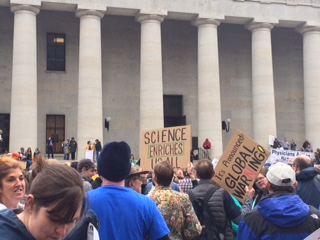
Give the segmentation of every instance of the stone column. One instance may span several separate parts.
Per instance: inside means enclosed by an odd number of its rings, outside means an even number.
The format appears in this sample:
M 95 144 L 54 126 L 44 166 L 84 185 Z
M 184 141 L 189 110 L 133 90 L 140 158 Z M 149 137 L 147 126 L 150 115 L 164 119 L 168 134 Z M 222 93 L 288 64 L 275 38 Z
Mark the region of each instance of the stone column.
M 37 107 L 37 54 L 36 21 L 36 16 L 40 11 L 38 7 L 26 5 L 12 5 L 11 10 L 14 14 L 13 52 L 12 75 L 11 104 L 10 127 L 10 143 L 9 152 L 20 151 L 20 147 L 30 147 L 34 149 L 38 147 L 37 138 L 38 140 Z
M 214 19 L 198 19 L 192 23 L 198 27 L 198 143 L 200 147 L 207 137 L 212 144 L 211 154 L 211 158 L 215 157 L 215 158 L 219 159 L 223 152 L 222 136 L 221 115 L 220 83 L 219 70 L 219 56 L 218 49 L 217 28 L 220 22 Z
M 99 139 L 103 144 L 103 125 L 102 90 L 102 69 L 101 46 L 101 18 L 105 15 L 101 12 L 92 10 L 82 10 L 77 11 L 76 16 L 80 18 L 79 69 L 78 98 L 78 124 L 77 131 L 78 153 L 78 158 L 80 159 L 84 157 L 84 149 L 88 140 L 94 141 L 92 140 Z
M 262 146 L 266 148 L 270 148 L 268 141 L 269 134 L 277 137 L 276 120 L 275 98 L 274 87 L 272 57 L 271 30 L 274 25 L 267 23 L 252 23 L 246 26 L 252 33 L 252 110 L 253 132 L 253 139 Z
M 304 103 L 305 125 L 305 138 L 309 140 L 312 144 L 313 148 L 320 146 L 319 132 L 320 130 L 320 120 L 318 114 L 318 110 L 320 106 L 319 96 L 320 82 L 319 78 L 320 76 L 320 26 L 306 26 L 299 29 L 303 36 L 303 56 L 304 78 Z
M 141 44 L 140 67 L 140 132 L 147 130 L 160 128 L 164 128 L 163 101 L 163 93 L 162 70 L 162 61 L 161 38 L 161 23 L 164 19 L 164 17 L 157 15 L 140 15 L 135 19 L 141 23 Z

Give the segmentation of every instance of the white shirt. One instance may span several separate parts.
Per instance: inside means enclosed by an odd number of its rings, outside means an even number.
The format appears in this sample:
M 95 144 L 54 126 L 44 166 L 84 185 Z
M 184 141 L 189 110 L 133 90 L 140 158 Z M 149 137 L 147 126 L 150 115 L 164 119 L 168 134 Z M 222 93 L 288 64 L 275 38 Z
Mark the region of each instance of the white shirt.
M 0 203 L 0 210 L 7 209 L 7 208 L 4 204 Z

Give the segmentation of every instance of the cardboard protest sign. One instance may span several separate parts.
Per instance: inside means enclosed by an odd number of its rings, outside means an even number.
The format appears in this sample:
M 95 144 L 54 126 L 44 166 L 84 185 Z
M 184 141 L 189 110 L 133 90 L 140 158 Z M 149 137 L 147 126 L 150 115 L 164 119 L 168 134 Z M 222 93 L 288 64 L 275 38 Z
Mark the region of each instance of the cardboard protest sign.
M 93 150 L 86 150 L 85 154 L 85 158 L 88 159 L 89 159 L 93 161 L 93 156 L 94 158 L 93 154 L 94 154 Z
M 187 168 L 188 163 L 190 162 L 191 142 L 191 126 L 178 126 L 180 127 L 175 127 L 152 130 L 142 132 L 141 141 L 141 156 L 140 165 L 143 170 L 147 170 L 151 171 L 157 162 L 162 161 L 169 161 L 173 167 Z
M 238 199 L 241 203 L 245 203 L 245 187 L 247 186 L 252 187 L 257 176 L 264 165 L 270 154 L 267 150 L 254 141 L 239 130 L 236 130 L 231 139 L 226 149 L 220 159 L 215 169 L 215 173 L 214 180 L 218 185 L 222 187 L 232 195 Z
M 19 165 L 22 169 L 26 169 L 26 166 L 27 162 L 25 161 L 19 160 L 17 161 Z

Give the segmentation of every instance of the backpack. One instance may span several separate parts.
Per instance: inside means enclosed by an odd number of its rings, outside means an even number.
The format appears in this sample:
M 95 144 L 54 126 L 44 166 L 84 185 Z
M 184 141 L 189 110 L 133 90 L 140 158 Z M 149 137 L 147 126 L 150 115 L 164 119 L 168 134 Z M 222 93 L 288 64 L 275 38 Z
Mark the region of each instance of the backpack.
M 202 226 L 202 232 L 198 239 L 199 240 L 220 240 L 224 238 L 224 234 L 220 234 L 220 232 L 215 224 L 208 202 L 211 197 L 215 191 L 219 189 L 219 187 L 215 186 L 213 186 L 208 190 L 203 199 L 197 198 L 195 196 L 191 191 L 188 192 L 190 200 L 191 200 L 194 210 Z
M 69 146 L 70 150 L 72 151 L 76 151 L 77 145 L 78 144 L 74 141 L 70 141 Z

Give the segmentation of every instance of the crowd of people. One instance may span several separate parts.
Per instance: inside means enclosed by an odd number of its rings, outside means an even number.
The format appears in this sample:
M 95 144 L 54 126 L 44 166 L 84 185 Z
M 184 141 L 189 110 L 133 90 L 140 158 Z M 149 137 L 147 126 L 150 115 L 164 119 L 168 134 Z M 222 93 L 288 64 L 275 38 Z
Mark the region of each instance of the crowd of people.
M 286 137 L 284 137 L 283 141 L 281 141 L 277 138 L 275 138 L 271 147 L 275 149 L 290 150 L 295 151 L 312 152 L 313 152 L 313 149 L 309 140 L 305 140 L 300 148 L 299 149 L 296 143 L 292 138 L 291 142 L 288 141 Z M 317 150 L 318 152 L 318 147 Z
M 34 161 L 28 170 L 19 164 L 20 156 L 0 156 L 0 234 L 8 239 L 81 239 L 87 239 L 89 226 L 96 228 L 100 239 L 197 239 L 303 239 L 320 228 L 320 182 L 319 171 L 314 167 L 313 162 L 308 156 L 298 156 L 293 159 L 291 166 L 283 163 L 263 167 L 258 175 L 252 188 L 245 187 L 246 201 L 242 204 L 225 190 L 214 183 L 213 178 L 215 172 L 212 162 L 206 159 L 200 160 L 194 167 L 191 161 L 186 169 L 174 168 L 166 161 L 158 162 L 154 167 L 152 172 L 144 171 L 133 161 L 134 157 L 127 142 L 110 142 L 102 147 L 97 162 L 85 158 L 78 161 L 68 161 L 63 164 L 53 159 L 45 159 L 40 152 L 34 156 Z M 206 206 L 207 221 L 198 208 Z M 210 220 L 211 226 L 203 223 Z

